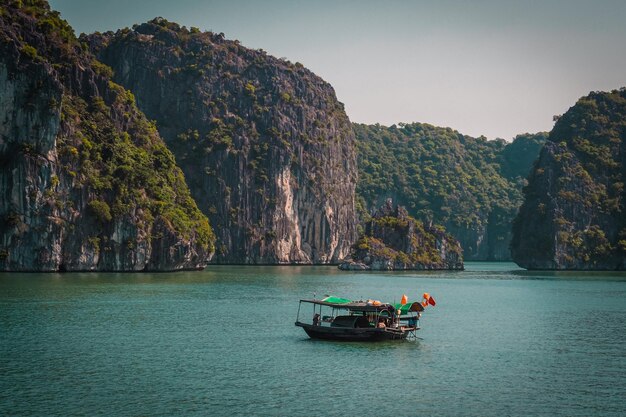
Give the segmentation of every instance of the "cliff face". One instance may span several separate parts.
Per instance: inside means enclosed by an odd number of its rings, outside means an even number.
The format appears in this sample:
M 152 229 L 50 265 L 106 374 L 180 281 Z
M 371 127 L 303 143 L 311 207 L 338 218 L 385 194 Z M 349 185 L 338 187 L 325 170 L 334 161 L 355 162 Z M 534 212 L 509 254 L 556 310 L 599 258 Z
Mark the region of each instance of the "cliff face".
M 107 68 L 82 49 L 69 26 L 43 1 L 5 2 L 0 12 L 0 270 L 25 271 L 120 270 L 167 270 L 201 268 L 207 263 L 213 248 L 213 236 L 207 220 L 199 211 L 190 196 L 182 174 L 154 128 L 136 108 L 131 94 L 110 81 Z
M 392 200 L 388 199 L 365 223 L 364 233 L 353 246 L 350 259 L 342 263 L 339 268 L 345 270 L 460 270 L 464 268 L 463 263 L 462 250 L 458 241 L 448 234 L 440 227 L 426 227 L 420 222 L 409 216 L 405 208 L 399 206 L 393 207 Z
M 410 215 L 424 222 L 440 224 L 462 244 L 465 260 L 511 260 L 509 246 L 512 234 L 512 222 L 522 201 L 522 188 L 547 134 L 540 133 L 519 135 L 510 143 L 500 140 L 489 140 L 467 136 L 451 129 L 417 123 L 388 126 L 354 124 L 358 151 L 359 177 L 357 188 L 357 201 L 362 217 L 389 197 L 406 207 Z
M 626 89 L 607 93 L 595 92 L 581 99 L 558 120 L 535 165 L 524 192 L 525 200 L 514 223 L 514 236 L 511 246 L 513 258 L 520 266 L 530 269 L 575 269 L 626 270 L 626 216 L 624 211 L 626 172 Z
M 113 68 L 115 81 L 134 91 L 139 106 L 149 118 L 156 120 L 159 130 L 184 172 L 195 200 L 214 226 L 217 234 L 216 263 L 333 263 L 344 257 L 356 236 L 354 193 L 357 175 L 353 133 L 348 119 L 331 86 L 301 66 L 271 57 L 261 51 L 244 48 L 236 41 L 226 41 L 222 34 L 202 33 L 157 18 L 150 22 L 113 33 L 90 35 L 86 40 L 100 59 Z

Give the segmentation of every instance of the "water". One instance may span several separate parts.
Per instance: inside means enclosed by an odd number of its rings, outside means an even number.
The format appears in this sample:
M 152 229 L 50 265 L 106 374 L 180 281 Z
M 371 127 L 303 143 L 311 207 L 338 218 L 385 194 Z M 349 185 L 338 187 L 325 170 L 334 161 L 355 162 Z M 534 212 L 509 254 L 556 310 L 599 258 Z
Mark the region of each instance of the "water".
M 614 273 L 531 273 L 504 263 L 468 263 L 466 272 L 396 273 L 345 273 L 330 267 L 212 267 L 203 272 L 146 274 L 0 274 L 0 415 L 68 416 L 73 415 L 153 416 L 194 415 L 419 416 L 626 416 L 626 274 Z M 427 290 L 438 302 L 423 314 L 418 340 L 375 344 L 315 341 L 307 338 L 303 330 L 294 326 L 299 299 L 330 294 L 351 298 L 374 298 L 397 302 L 404 292 L 413 300 Z

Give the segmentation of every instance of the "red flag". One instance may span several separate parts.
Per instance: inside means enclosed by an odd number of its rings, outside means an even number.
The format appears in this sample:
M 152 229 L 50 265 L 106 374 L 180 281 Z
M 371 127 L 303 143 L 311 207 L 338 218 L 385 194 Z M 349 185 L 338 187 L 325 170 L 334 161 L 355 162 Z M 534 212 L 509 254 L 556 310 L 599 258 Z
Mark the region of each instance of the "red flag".
M 429 297 L 428 301 L 431 306 L 435 306 L 436 304 L 435 300 L 432 296 L 430 297 Z

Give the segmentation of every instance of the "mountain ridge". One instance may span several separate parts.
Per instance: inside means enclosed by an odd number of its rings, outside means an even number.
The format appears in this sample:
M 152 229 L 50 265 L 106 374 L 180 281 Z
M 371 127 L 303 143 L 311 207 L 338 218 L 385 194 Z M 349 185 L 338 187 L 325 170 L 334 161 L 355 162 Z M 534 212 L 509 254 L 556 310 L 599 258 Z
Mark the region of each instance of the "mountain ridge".
M 370 212 L 382 204 L 387 198 L 391 198 L 407 208 L 410 215 L 423 222 L 441 224 L 462 243 L 465 260 L 510 260 L 509 243 L 511 236 L 511 223 L 522 200 L 521 190 L 525 183 L 525 176 L 530 170 L 533 158 L 519 159 L 522 154 L 537 154 L 547 134 L 543 133 L 518 135 L 513 141 L 508 143 L 503 140 L 490 141 L 483 137 L 473 138 L 450 128 L 443 128 L 424 123 L 400 124 L 389 126 L 355 124 L 359 163 L 359 181 L 357 185 L 357 202 L 361 216 L 366 222 Z M 502 170 L 509 160 L 518 160 L 518 165 Z

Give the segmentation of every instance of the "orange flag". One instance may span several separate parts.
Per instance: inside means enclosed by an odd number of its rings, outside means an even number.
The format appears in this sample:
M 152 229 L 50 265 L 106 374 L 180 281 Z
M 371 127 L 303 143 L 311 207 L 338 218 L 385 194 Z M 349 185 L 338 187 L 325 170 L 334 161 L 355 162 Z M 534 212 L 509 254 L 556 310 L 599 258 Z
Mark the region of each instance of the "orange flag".
M 402 305 L 407 304 L 408 300 L 407 294 L 406 296 L 404 293 L 401 299 L 401 303 Z

